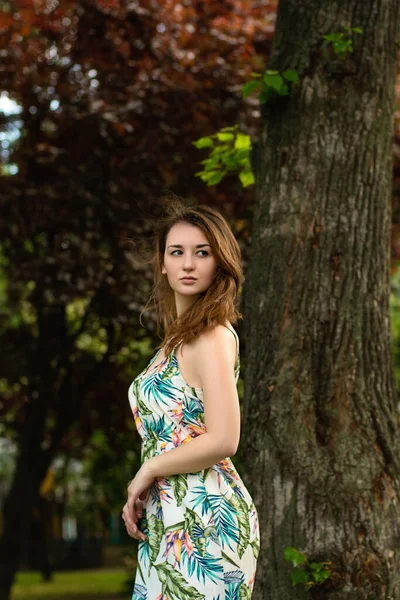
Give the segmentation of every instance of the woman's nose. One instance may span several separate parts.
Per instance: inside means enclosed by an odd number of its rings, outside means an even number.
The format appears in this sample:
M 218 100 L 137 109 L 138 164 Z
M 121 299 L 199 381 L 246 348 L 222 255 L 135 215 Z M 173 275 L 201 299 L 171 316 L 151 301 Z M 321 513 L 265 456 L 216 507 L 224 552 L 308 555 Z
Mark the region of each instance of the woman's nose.
M 184 256 L 184 268 L 192 268 L 193 266 L 193 258 L 191 254 Z

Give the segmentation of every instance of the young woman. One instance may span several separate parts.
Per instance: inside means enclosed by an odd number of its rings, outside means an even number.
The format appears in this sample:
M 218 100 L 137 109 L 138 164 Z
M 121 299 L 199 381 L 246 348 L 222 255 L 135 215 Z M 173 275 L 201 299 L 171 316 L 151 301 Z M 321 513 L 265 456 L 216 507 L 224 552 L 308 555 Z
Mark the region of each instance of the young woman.
M 157 309 L 166 331 L 163 343 L 147 367 L 131 384 L 128 394 L 136 425 L 142 440 L 142 466 L 128 486 L 128 499 L 122 514 L 129 536 L 139 540 L 138 559 L 133 600 L 206 600 L 251 599 L 259 547 L 259 529 L 257 512 L 252 499 L 230 458 L 237 450 L 240 434 L 240 410 L 236 386 L 240 367 L 237 335 L 231 325 L 241 316 L 235 305 L 243 278 L 240 249 L 226 221 L 218 211 L 204 205 L 187 208 L 181 200 L 173 200 L 167 204 L 167 215 L 157 225 L 154 261 L 154 298 L 158 299 Z

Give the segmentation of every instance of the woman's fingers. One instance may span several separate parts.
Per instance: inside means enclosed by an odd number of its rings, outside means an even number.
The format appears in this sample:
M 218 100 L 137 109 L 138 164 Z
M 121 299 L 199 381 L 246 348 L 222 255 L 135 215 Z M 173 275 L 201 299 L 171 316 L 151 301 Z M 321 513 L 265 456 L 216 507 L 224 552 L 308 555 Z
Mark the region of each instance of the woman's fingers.
M 152 486 L 151 484 L 150 486 L 145 489 L 139 496 L 139 500 L 140 499 L 144 501 L 146 500 L 150 490 Z
M 134 523 L 136 523 L 138 519 L 136 514 L 135 503 L 136 499 L 128 493 L 127 507 L 128 513 L 131 519 Z
M 132 531 L 133 532 L 137 530 L 137 527 L 134 521 L 133 521 L 129 512 L 127 504 L 123 506 L 123 510 L 122 517 L 124 521 L 128 531 Z
M 146 540 L 147 538 L 139 529 L 129 514 L 129 510 L 127 504 L 123 508 L 122 517 L 125 523 L 126 528 L 129 536 L 135 539 L 140 540 Z
M 126 525 L 126 529 L 129 536 L 135 539 L 139 539 L 139 536 L 136 528 L 134 529 L 127 524 Z
M 125 524 L 128 535 L 134 539 L 139 540 L 146 540 L 146 537 L 140 532 L 136 526 L 131 526 L 127 523 L 125 521 Z
M 139 498 L 137 499 L 136 500 L 135 505 L 137 518 L 139 519 L 141 518 L 143 514 L 143 510 L 144 502 Z

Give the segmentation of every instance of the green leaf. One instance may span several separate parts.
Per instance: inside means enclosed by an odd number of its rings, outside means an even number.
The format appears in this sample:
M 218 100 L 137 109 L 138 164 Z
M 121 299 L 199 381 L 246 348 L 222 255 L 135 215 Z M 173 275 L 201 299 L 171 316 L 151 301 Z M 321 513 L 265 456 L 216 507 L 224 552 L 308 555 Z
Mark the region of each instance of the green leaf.
M 223 179 L 226 174 L 226 171 L 213 171 L 210 175 L 207 180 L 207 182 L 209 186 L 218 184 Z
M 362 28 L 358 27 L 356 27 L 352 29 L 353 32 L 359 34 L 361 34 L 363 32 Z
M 234 139 L 234 135 L 233 133 L 221 132 L 221 131 L 217 133 L 217 137 L 219 141 L 224 141 L 222 142 L 231 141 Z
M 286 547 L 284 551 L 284 559 L 293 563 L 294 567 L 297 567 L 297 565 L 307 562 L 307 559 L 305 555 L 297 550 L 293 547 Z
M 228 151 L 231 151 L 232 146 L 228 143 L 222 143 L 222 142 L 215 146 L 215 147 L 212 151 L 211 155 L 210 156 L 214 158 L 220 158 L 221 155 Z
M 298 567 L 294 568 L 290 575 L 293 586 L 294 586 L 300 583 L 308 583 L 308 575 L 302 568 Z
M 238 133 L 236 137 L 235 143 L 234 146 L 235 149 L 250 149 L 252 145 L 250 136 L 245 134 L 239 133 Z
M 266 73 L 268 75 L 275 75 L 279 73 L 279 71 L 277 70 L 266 70 L 265 74 Z
M 316 583 L 320 583 L 324 581 L 329 578 L 330 574 L 330 571 L 328 570 L 324 570 L 322 571 L 315 571 L 311 574 L 313 579 Z
M 244 188 L 254 184 L 255 182 L 255 178 L 253 172 L 250 170 L 244 170 L 239 173 L 239 178 Z
M 352 51 L 353 47 L 352 46 L 352 42 L 349 40 L 345 41 L 342 41 L 336 42 L 333 44 L 336 54 L 344 54 L 344 53 Z
M 299 78 L 297 71 L 296 71 L 292 69 L 288 69 L 290 70 L 285 70 L 282 74 L 285 79 L 294 83 L 298 82 Z
M 271 93 L 271 89 L 269 88 L 263 88 L 260 93 L 259 98 L 259 100 L 260 104 L 264 104 L 267 103 L 272 94 Z
M 287 85 L 288 84 L 283 83 L 278 93 L 282 96 L 290 94 L 289 93 L 289 89 Z
M 218 169 L 220 165 L 220 157 L 216 154 L 213 153 L 210 157 L 200 162 L 205 165 L 205 169 L 206 171 L 210 171 L 216 169 Z
M 211 137 L 204 137 L 200 138 L 192 143 L 199 149 L 210 147 L 213 147 L 214 143 Z
M 246 83 L 242 86 L 242 94 L 243 98 L 246 98 L 263 84 L 260 80 L 256 80 L 258 81 L 250 81 Z
M 283 79 L 281 75 L 277 74 L 268 74 L 268 71 L 267 74 L 265 74 L 263 79 L 266 85 L 271 88 L 278 92 L 281 88 L 283 83 Z
M 227 155 L 222 156 L 222 161 L 224 165 L 228 171 L 235 171 L 235 172 L 239 170 L 239 165 L 237 160 L 235 156 L 230 154 L 225 154 Z
M 343 39 L 344 34 L 342 33 L 333 33 L 325 35 L 322 37 L 328 41 L 335 42 L 337 42 Z
M 250 157 L 251 147 L 247 149 L 246 148 L 238 150 L 235 153 L 235 158 L 240 166 L 244 168 L 244 167 L 248 167 L 250 164 Z
M 322 580 L 325 580 L 329 578 L 331 574 L 331 571 L 327 569 L 327 570 L 322 571 L 320 575 L 322 578 Z
M 262 73 L 252 72 L 251 75 L 252 77 L 257 78 L 262 78 Z

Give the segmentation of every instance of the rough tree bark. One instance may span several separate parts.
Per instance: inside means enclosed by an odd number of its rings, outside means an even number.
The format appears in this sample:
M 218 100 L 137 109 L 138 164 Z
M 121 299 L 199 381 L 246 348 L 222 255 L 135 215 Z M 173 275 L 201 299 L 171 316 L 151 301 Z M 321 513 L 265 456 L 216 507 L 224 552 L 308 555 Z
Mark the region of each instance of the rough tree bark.
M 274 43 L 269 69 L 297 69 L 301 80 L 290 96 L 273 99 L 263 108 L 261 137 L 255 156 L 256 192 L 251 259 L 244 294 L 248 346 L 242 452 L 247 461 L 247 479 L 260 515 L 261 548 L 253 600 L 297 600 L 308 597 L 335 600 L 400 599 L 400 475 L 399 420 L 391 357 L 389 305 L 390 267 L 389 237 L 391 218 L 391 143 L 400 3 L 396 0 L 280 0 Z M 322 585 L 313 587 L 308 595 L 298 586 L 293 588 L 290 579 L 291 564 L 284 560 L 284 548 L 291 545 L 304 552 L 311 561 L 333 561 L 333 575 Z M 362 35 L 354 34 L 354 51 L 339 59 L 322 35 L 343 31 L 343 25 L 362 28 Z

